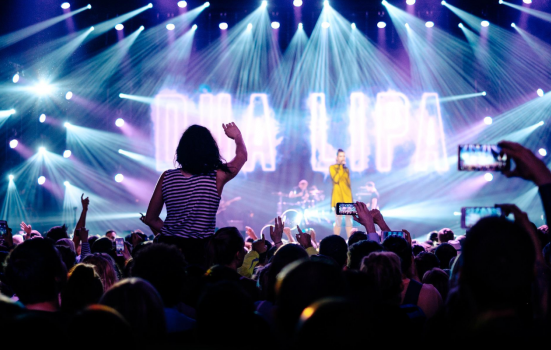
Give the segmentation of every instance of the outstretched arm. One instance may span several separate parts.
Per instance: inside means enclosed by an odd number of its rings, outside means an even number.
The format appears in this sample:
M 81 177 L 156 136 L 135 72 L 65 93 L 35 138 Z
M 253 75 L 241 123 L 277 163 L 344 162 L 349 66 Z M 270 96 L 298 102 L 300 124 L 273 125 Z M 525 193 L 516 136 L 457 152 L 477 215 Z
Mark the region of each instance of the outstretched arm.
M 84 198 L 84 192 L 81 196 L 82 211 L 78 222 L 75 228 L 73 237 L 73 241 L 75 245 L 75 248 L 79 246 L 81 239 L 80 235 L 79 237 L 79 232 L 81 228 L 85 227 L 87 213 L 89 205 L 89 197 Z
M 221 196 L 224 185 L 236 176 L 239 172 L 247 160 L 247 150 L 244 141 L 243 137 L 238 127 L 233 122 L 228 124 L 222 124 L 225 133 L 229 138 L 234 140 L 236 144 L 236 155 L 233 160 L 228 163 L 228 167 L 231 173 L 227 173 L 222 171 L 217 171 L 217 186 L 218 194 Z
M 150 227 L 154 231 L 161 231 L 164 224 L 163 220 L 159 217 L 162 210 L 164 203 L 162 192 L 162 186 L 165 174 L 164 172 L 158 181 L 147 210 L 144 223 Z

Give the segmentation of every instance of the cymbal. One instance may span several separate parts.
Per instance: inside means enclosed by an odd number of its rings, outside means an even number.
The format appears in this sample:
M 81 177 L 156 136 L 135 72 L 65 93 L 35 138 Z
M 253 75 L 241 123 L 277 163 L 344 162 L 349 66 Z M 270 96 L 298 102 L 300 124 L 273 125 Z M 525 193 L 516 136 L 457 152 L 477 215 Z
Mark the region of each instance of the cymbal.
M 273 192 L 270 194 L 275 195 L 286 197 L 289 197 L 289 195 L 280 191 L 281 192 Z
M 322 193 L 325 191 L 316 189 L 315 190 L 311 190 L 308 192 L 312 194 L 317 193 Z

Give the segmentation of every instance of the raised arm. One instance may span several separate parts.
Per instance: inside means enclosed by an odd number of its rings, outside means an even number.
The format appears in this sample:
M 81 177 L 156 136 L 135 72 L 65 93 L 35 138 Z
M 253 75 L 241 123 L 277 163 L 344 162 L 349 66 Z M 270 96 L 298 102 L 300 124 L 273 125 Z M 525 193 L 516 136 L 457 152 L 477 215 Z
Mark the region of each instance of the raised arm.
M 222 171 L 217 171 L 217 186 L 218 194 L 221 196 L 224 185 L 236 176 L 239 172 L 247 160 L 247 150 L 241 133 L 238 127 L 233 122 L 228 124 L 222 124 L 225 133 L 229 138 L 234 140 L 236 144 L 236 154 L 233 160 L 228 163 L 229 173 Z
M 80 243 L 81 239 L 79 235 L 79 232 L 81 228 L 85 227 L 87 214 L 89 205 L 89 197 L 84 198 L 84 192 L 81 196 L 82 211 L 81 214 L 74 231 L 73 240 L 75 247 L 78 247 Z
M 163 220 L 159 217 L 162 210 L 164 203 L 162 192 L 162 186 L 165 175 L 165 173 L 163 173 L 158 181 L 147 210 L 144 222 L 147 225 L 154 231 L 161 231 L 164 224 Z

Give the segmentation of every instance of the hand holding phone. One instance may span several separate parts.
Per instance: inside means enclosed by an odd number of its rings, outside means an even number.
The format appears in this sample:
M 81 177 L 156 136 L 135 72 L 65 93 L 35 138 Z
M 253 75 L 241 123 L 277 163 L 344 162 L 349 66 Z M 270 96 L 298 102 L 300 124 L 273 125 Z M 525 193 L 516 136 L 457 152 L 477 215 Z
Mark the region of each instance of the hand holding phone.
M 356 208 L 354 203 L 337 203 L 336 206 L 336 215 L 355 215 L 357 212 Z
M 7 225 L 7 221 L 3 220 L 0 220 L 0 236 L 5 236 L 7 234 L 7 230 L 8 226 Z
M 486 217 L 499 216 L 503 216 L 503 212 L 501 208 L 496 206 L 492 207 L 465 207 L 461 209 L 462 216 L 461 217 L 461 228 L 470 228 L 476 224 L 479 220 Z
M 125 248 L 124 243 L 124 239 L 122 238 L 116 238 L 115 241 L 116 256 L 123 256 L 124 248 Z
M 506 154 L 501 149 L 498 145 L 480 144 L 467 144 L 458 146 L 458 170 L 463 171 L 500 171 L 505 172 L 510 169 L 510 161 Z
M 383 241 L 390 236 L 396 236 L 404 238 L 404 232 L 402 231 L 382 231 L 382 237 Z

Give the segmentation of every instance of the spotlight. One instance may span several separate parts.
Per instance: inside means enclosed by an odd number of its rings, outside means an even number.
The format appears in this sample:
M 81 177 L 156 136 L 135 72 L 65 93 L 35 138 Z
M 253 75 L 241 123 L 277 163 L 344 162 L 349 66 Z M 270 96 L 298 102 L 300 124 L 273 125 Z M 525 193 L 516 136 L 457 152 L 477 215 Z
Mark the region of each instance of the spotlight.
M 357 28 L 355 23 L 351 23 L 351 27 L 352 29 L 356 29 Z
M 71 184 L 67 181 L 63 181 L 65 182 L 63 184 L 67 187 Z
M 15 176 L 10 174 L 8 177 L 10 181 L 13 181 L 14 177 Z
M 197 30 L 198 26 L 195 24 L 190 28 L 194 31 Z
M 294 0 L 293 3 L 293 4 L 295 7 L 299 7 L 302 6 L 303 2 L 302 0 Z
M 486 96 L 487 94 L 484 90 L 482 93 L 482 96 Z
M 40 154 L 45 154 L 46 152 L 46 151 L 45 147 L 41 146 L 40 148 L 39 146 L 39 150 L 38 148 Z
M 253 26 L 252 23 L 249 23 L 247 26 L 247 30 L 252 30 Z
M 326 29 L 330 27 L 330 23 L 325 21 L 324 21 L 321 26 Z
M 119 31 L 123 30 L 124 29 L 124 25 L 122 24 L 117 24 L 115 27 L 116 30 Z
M 262 0 L 261 6 L 262 8 L 266 8 L 268 4 L 269 3 L 265 0 L 263 2 Z
M 13 76 L 12 80 L 14 84 L 15 83 L 19 82 L 20 78 L 20 77 L 19 73 L 17 73 Z
M 465 26 L 461 23 L 459 23 L 458 26 L 459 28 L 463 28 Z
M 537 127 L 542 126 L 544 125 L 544 121 L 541 121 L 535 125 L 539 126 Z
M 488 27 L 490 25 L 489 21 L 484 20 L 484 21 L 481 22 L 481 26 L 484 27 Z
M 91 26 L 90 29 L 92 31 L 95 29 L 94 26 Z
M 381 2 L 384 6 L 388 5 L 388 2 L 385 0 L 384 0 Z
M 153 4 L 151 3 L 149 3 L 148 6 L 148 8 L 153 8 Z
M 503 4 L 503 0 L 499 0 L 498 4 L 499 2 L 499 4 Z
M 9 144 L 10 148 L 14 149 L 15 148 L 18 146 L 18 140 L 14 139 L 10 141 Z
M 542 148 L 541 147 L 538 151 L 539 154 L 543 157 L 544 157 L 548 154 L 547 153 L 546 149 Z
M 527 4 L 531 4 L 532 2 L 532 0 L 523 0 L 523 3 Z
M 377 27 L 381 29 L 385 28 L 386 26 L 386 22 L 382 21 L 381 21 L 377 23 Z
M 303 24 L 301 23 L 298 24 L 298 29 L 303 29 Z
M 166 29 L 170 31 L 171 31 L 175 29 L 175 25 L 171 23 L 170 23 L 166 25 Z
M 416 2 L 416 0 L 406 0 L 406 4 L 409 5 L 414 5 Z
M 410 27 L 408 23 L 405 23 L 405 26 L 408 30 Z
M 271 23 L 271 27 L 274 29 L 279 29 L 280 27 L 280 23 L 275 21 Z
M 61 4 L 61 8 L 64 9 L 69 9 L 70 7 L 70 3 L 66 2 L 65 2 Z
M 118 118 L 118 120 L 117 118 L 115 124 L 117 127 L 121 127 L 124 126 L 125 122 L 122 118 Z
M 44 123 L 46 119 L 46 115 L 45 114 L 41 114 L 39 117 L 39 121 L 40 123 Z
M 66 128 L 70 128 L 72 126 L 69 122 L 65 122 L 64 125 Z
M 205 7 L 205 8 L 210 6 L 210 2 L 205 2 L 203 6 Z
M 493 121 L 492 117 L 488 116 L 484 118 L 484 122 L 486 125 L 490 125 L 494 122 Z
M 429 28 L 430 28 L 434 27 L 434 22 L 430 21 L 427 21 L 425 24 L 426 27 Z
M 87 7 L 88 9 L 92 9 L 92 8 L 91 4 L 88 4 Z
M 511 27 L 515 28 L 516 26 L 517 25 L 513 22 L 512 24 L 511 22 Z
M 539 97 L 543 97 L 544 95 L 544 93 L 543 88 L 542 90 L 541 88 L 537 90 L 537 94 Z
M 71 100 L 73 96 L 73 93 L 70 91 L 66 93 L 65 97 L 67 100 Z
M 42 81 L 40 82 L 34 86 L 34 91 L 39 95 L 46 95 L 50 94 L 53 90 L 52 86 L 51 86 L 46 82 Z
M 178 7 L 183 8 L 187 7 L 187 2 L 185 1 L 180 1 L 177 3 Z
M 37 181 L 38 181 L 39 186 L 40 185 L 43 185 L 45 183 L 46 179 L 44 176 L 40 176 Z
M 224 22 L 223 22 L 219 24 L 219 28 L 222 30 L 227 30 L 228 28 L 228 24 Z
M 145 28 L 142 24 L 139 28 L 140 31 L 143 31 Z
M 442 5 L 446 5 L 448 3 L 446 1 L 442 1 L 441 3 Z
M 65 150 L 63 154 L 64 159 L 65 158 L 67 158 L 71 157 L 72 153 L 70 150 Z
M 329 6 L 330 5 L 328 0 L 325 0 L 324 2 L 324 6 Z
M 119 183 L 123 181 L 124 180 L 124 176 L 121 174 L 117 174 L 115 177 L 115 181 Z
M 11 110 L 1 111 L 0 112 L 0 117 L 8 117 L 16 113 L 17 112 L 13 109 L 9 109 Z
M 487 182 L 491 182 L 493 179 L 493 175 L 490 173 L 486 173 L 484 176 L 484 177 Z

